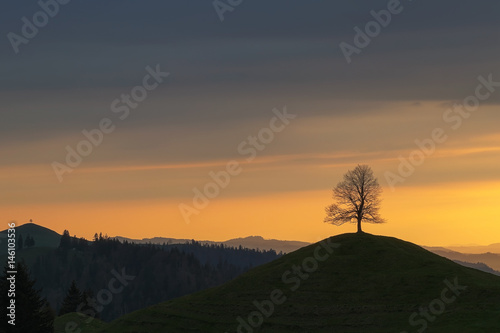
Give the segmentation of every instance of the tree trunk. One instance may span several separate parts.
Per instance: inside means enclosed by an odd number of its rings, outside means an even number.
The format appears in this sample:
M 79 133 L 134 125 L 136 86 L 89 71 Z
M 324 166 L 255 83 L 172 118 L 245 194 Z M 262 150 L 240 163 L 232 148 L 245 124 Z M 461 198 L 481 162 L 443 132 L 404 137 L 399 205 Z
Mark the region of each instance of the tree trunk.
M 363 233 L 362 229 L 361 228 L 361 219 L 358 219 L 357 224 L 357 233 Z

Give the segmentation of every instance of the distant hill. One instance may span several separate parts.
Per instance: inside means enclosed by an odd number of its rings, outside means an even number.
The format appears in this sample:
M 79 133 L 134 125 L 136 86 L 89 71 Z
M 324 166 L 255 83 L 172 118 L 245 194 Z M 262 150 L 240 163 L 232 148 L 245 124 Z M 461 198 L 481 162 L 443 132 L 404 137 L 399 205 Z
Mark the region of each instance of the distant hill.
M 500 276 L 500 271 L 497 271 L 495 270 L 483 263 L 477 262 L 479 263 L 475 263 L 463 262 L 458 260 L 454 260 L 454 262 L 464 266 L 473 268 L 496 275 Z
M 221 242 L 203 240 L 198 242 L 202 244 L 216 245 L 223 244 L 232 247 L 237 247 L 241 246 L 244 248 L 266 250 L 274 250 L 279 253 L 280 251 L 284 253 L 292 252 L 302 247 L 309 245 L 310 243 L 298 241 L 287 241 L 272 239 L 265 239 L 260 236 L 248 236 L 250 237 L 232 239 Z M 138 244 L 146 244 L 150 243 L 155 244 L 184 244 L 191 241 L 191 239 L 186 239 L 164 238 L 160 237 L 139 239 L 133 239 L 117 236 L 119 237 L 112 237 L 121 241 L 126 241 Z
M 59 245 L 61 235 L 50 229 L 41 226 L 34 223 L 26 223 L 15 228 L 16 232 L 16 239 L 17 241 L 22 234 L 24 240 L 28 235 L 34 238 L 36 247 L 57 248 Z M 0 241 L 4 242 L 7 234 L 7 229 L 0 232 L 0 237 Z
M 243 238 L 231 239 L 226 241 L 220 242 L 204 240 L 198 242 L 202 244 L 216 245 L 223 244 L 232 247 L 239 247 L 240 245 L 244 248 L 266 250 L 274 250 L 278 252 L 288 253 L 310 244 L 310 243 L 298 241 L 287 241 L 272 239 L 265 239 L 260 236 L 251 236 Z M 54 231 L 34 223 L 27 223 L 16 227 L 16 240 L 21 234 L 25 238 L 29 235 L 35 239 L 35 247 L 56 248 L 59 246 L 61 235 Z M 155 244 L 184 244 L 192 241 L 192 239 L 181 239 L 160 237 L 139 239 L 134 239 L 119 236 L 111 238 L 138 244 L 146 244 L 150 243 Z M 0 232 L 0 245 L 7 235 L 7 229 Z
M 483 263 L 497 271 L 500 271 L 500 254 L 490 253 L 477 254 L 463 253 L 458 252 L 443 248 L 426 248 L 429 250 L 439 255 L 455 261 L 458 261 L 470 263 Z
M 432 253 L 416 245 L 395 238 L 361 234 L 343 234 L 300 249 L 269 263 L 256 268 L 221 286 L 149 307 L 124 316 L 112 322 L 99 332 L 108 333 L 245 332 L 310 332 L 375 333 L 423 331 L 445 333 L 500 332 L 500 277 L 456 264 L 452 261 Z M 338 248 L 325 245 L 329 243 L 339 244 Z M 427 309 L 427 318 L 422 313 L 423 309 Z
M 182 244 L 193 241 L 191 240 L 193 239 L 181 239 L 162 237 L 146 238 L 140 239 L 136 239 L 119 236 L 115 236 L 117 237 L 112 237 L 110 238 L 116 239 L 122 242 L 126 241 L 131 243 L 140 244 L 150 244 L 148 243 L 161 245 L 165 243 L 166 245 L 172 244 Z M 214 244 L 217 242 L 207 241 L 201 241 L 201 243 L 206 244 Z
M 500 254 L 500 243 L 496 243 L 486 246 L 447 246 L 446 248 L 453 251 L 464 253 L 479 254 L 491 252 L 489 253 L 495 253 Z
M 305 246 L 310 245 L 310 243 L 298 241 L 285 241 L 273 239 L 265 239 L 260 236 L 249 236 L 251 237 L 233 239 L 223 242 L 223 244 L 230 246 L 236 247 L 240 246 L 250 248 L 265 250 L 273 249 L 278 252 L 289 253 L 294 251 Z

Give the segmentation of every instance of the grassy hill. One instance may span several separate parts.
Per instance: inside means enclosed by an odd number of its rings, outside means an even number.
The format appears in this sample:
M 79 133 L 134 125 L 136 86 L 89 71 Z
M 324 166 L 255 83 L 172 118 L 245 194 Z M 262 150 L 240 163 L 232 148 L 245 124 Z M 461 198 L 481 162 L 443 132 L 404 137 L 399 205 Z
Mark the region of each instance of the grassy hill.
M 81 314 L 75 313 L 69 313 L 62 316 L 56 317 L 54 324 L 54 333 L 67 333 L 71 332 L 78 333 L 93 333 L 105 326 L 105 323 L 98 319 L 92 318 Z
M 500 332 L 500 277 L 461 266 L 445 258 L 436 255 L 416 245 L 398 239 L 367 234 L 343 234 L 323 241 L 323 245 L 330 243 L 340 244 L 338 248 L 314 244 L 300 249 L 268 264 L 256 268 L 224 285 L 153 306 L 124 316 L 111 323 L 98 332 L 118 333 L 231 332 L 249 333 L 254 332 L 372 332 L 415 332 L 426 327 L 425 332 L 453 333 L 484 332 Z M 433 308 L 425 313 L 420 313 L 420 307 Z
M 431 251 L 441 256 L 454 260 L 471 263 L 483 263 L 496 270 L 500 272 L 500 254 L 492 253 L 473 254 L 469 253 L 462 253 L 449 250 L 429 249 Z

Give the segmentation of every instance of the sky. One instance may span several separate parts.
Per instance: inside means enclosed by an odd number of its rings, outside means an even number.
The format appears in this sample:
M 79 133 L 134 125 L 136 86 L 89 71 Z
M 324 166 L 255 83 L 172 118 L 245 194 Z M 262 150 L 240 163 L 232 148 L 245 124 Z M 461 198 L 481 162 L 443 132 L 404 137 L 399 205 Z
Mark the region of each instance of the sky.
M 387 224 L 363 226 L 366 232 L 396 237 L 423 245 L 489 244 L 500 242 L 499 206 L 500 194 L 500 134 L 498 130 L 500 94 L 499 2 L 493 1 L 313 1 L 298 0 L 208 1 L 194 0 L 20 1 L 6 3 L 0 15 L 0 216 L 4 223 L 32 221 L 61 233 L 65 229 L 78 236 L 89 238 L 96 232 L 133 238 L 162 237 L 220 240 L 255 235 L 271 238 L 314 242 L 336 234 L 356 231 L 354 224 L 337 227 L 323 223 L 325 207 L 332 203 L 331 191 L 347 171 L 362 163 L 370 165 L 384 190 L 381 213 Z

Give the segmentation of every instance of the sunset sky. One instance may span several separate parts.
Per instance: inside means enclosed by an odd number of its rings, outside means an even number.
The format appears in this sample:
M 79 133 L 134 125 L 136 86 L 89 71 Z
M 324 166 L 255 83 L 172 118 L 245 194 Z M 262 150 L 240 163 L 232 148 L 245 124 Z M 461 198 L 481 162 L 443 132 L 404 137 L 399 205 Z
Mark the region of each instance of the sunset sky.
M 30 220 L 61 233 L 64 229 L 90 239 L 95 232 L 134 238 L 163 237 L 221 240 L 256 235 L 271 238 L 314 242 L 335 234 L 356 231 L 354 224 L 337 227 L 323 223 L 325 205 L 332 203 L 331 191 L 345 172 L 359 164 L 370 164 L 384 190 L 381 214 L 389 223 L 363 226 L 366 232 L 392 236 L 423 245 L 488 244 L 500 242 L 500 112 L 500 84 L 499 3 L 491 1 L 400 1 L 400 14 L 393 14 L 389 23 L 347 62 L 339 45 L 343 42 L 354 45 L 355 29 L 375 20 L 370 12 L 388 9 L 388 1 L 245 1 L 225 14 L 222 22 L 211 1 L 192 0 L 154 1 L 70 1 L 16 53 L 7 36 L 10 31 L 20 35 L 24 17 L 31 19 L 40 8 L 36 1 L 10 2 L 0 15 L 0 114 L 0 216 L 6 225 L 13 220 L 21 224 Z M 53 166 L 66 164 L 67 147 L 76 150 L 86 138 L 82 132 L 101 128 L 103 120 L 114 130 L 95 137 L 100 140 L 72 171 L 57 176 Z M 237 161 L 239 170 L 202 209 L 192 202 L 197 188 L 202 192 L 213 180 L 209 174 L 224 171 L 230 161 Z M 391 184 L 387 175 L 399 175 L 401 160 L 411 157 L 425 157 L 396 184 Z M 144 100 L 129 107 L 120 99 L 133 91 L 148 91 Z M 440 139 L 426 154 L 417 152 L 417 141 L 429 143 L 438 129 Z M 476 100 L 481 103 L 469 111 L 452 106 Z M 198 213 L 184 219 L 180 207 L 196 209 Z M 165 73 L 156 82 L 150 72 L 157 70 Z M 287 110 L 288 119 L 273 118 Z M 145 82 L 158 87 L 142 90 Z M 251 137 L 261 140 L 254 149 Z

